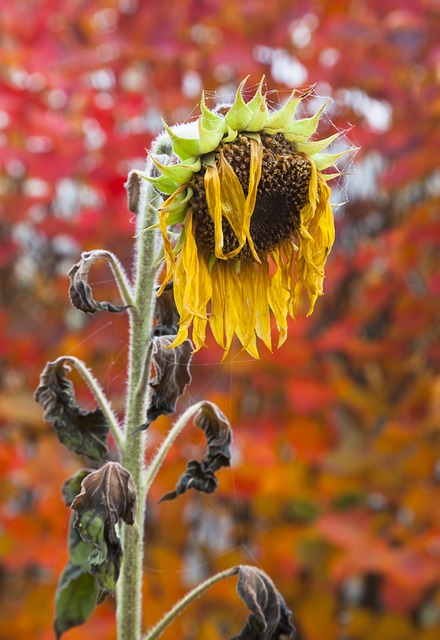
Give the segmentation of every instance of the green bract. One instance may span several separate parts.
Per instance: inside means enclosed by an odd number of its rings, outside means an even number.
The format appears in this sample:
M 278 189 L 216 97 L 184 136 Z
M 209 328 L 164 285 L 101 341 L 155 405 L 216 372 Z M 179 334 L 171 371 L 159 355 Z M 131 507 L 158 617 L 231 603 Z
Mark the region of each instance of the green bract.
M 262 88 L 264 81 L 263 77 L 253 98 L 248 103 L 243 99 L 243 91 L 247 78 L 238 87 L 233 103 L 229 106 L 226 114 L 216 113 L 207 108 L 204 93 L 201 99 L 201 113 L 197 123 L 197 137 L 180 137 L 175 130 L 164 123 L 164 128 L 170 139 L 174 154 L 182 161 L 175 164 L 163 165 L 152 154 L 151 159 L 162 175 L 154 177 L 142 172 L 137 172 L 139 176 L 150 182 L 161 192 L 170 196 L 180 187 L 188 183 L 193 175 L 201 169 L 202 164 L 206 166 L 210 164 L 209 154 L 215 151 L 221 142 L 233 142 L 239 133 L 250 136 L 263 132 L 271 134 L 281 132 L 289 142 L 294 142 L 299 153 L 313 154 L 317 168 L 321 171 L 333 165 L 348 149 L 338 154 L 319 154 L 340 136 L 340 132 L 321 140 L 308 140 L 316 131 L 321 116 L 330 99 L 326 100 L 314 115 L 308 118 L 295 119 L 296 110 L 301 101 L 310 95 L 310 90 L 298 96 L 295 90 L 280 109 L 269 111 L 265 95 Z M 181 205 L 168 212 L 173 215 L 167 224 L 173 224 L 182 220 L 173 216 L 178 212 L 185 211 L 190 195 L 185 192 L 180 194 L 177 205 Z

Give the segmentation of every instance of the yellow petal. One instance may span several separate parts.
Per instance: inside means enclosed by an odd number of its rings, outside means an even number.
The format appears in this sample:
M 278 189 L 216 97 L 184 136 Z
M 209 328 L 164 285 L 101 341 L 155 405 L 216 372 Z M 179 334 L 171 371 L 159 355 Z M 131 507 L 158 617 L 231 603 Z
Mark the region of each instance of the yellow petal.
M 271 257 L 275 265 L 276 269 L 270 280 L 268 290 L 268 302 L 274 316 L 279 334 L 278 347 L 285 342 L 287 335 L 287 318 L 289 293 L 288 286 L 287 277 L 282 258 L 280 247 L 276 247 L 271 253 Z
M 237 283 L 236 288 L 237 290 L 236 301 L 238 316 L 236 331 L 238 337 L 244 349 L 248 350 L 249 346 L 254 344 L 256 316 L 256 284 L 254 276 L 254 264 L 244 261 L 240 263 L 239 270 L 235 269 L 233 275 Z
M 271 335 L 271 327 L 269 307 L 268 297 L 269 281 L 269 267 L 268 263 L 265 259 L 261 264 L 256 265 L 255 270 L 255 284 L 256 296 L 255 294 L 256 308 L 255 329 L 259 338 L 262 339 L 267 348 L 272 352 Z
M 247 241 L 255 260 L 259 262 L 260 260 L 253 243 L 250 232 L 250 220 L 255 207 L 258 185 L 261 178 L 262 162 L 262 145 L 260 140 L 250 139 L 250 171 L 248 193 L 245 199 L 243 188 L 231 165 L 220 150 L 218 157 L 218 166 L 207 166 L 204 177 L 207 206 L 215 227 L 215 257 L 224 260 L 237 256 Z M 229 252 L 224 253 L 223 246 L 222 216 L 228 221 L 237 239 L 237 247 Z
M 297 306 L 300 292 L 303 285 L 306 289 L 310 304 L 307 316 L 313 312 L 316 300 L 323 292 L 324 269 L 326 261 L 334 241 L 334 222 L 330 202 L 330 189 L 321 175 L 316 170 L 312 161 L 312 174 L 316 179 L 309 192 L 310 198 L 314 198 L 314 201 L 305 206 L 300 213 L 301 221 L 298 237 L 299 250 L 296 259 L 296 268 L 297 282 L 294 290 L 295 306 Z
M 219 173 L 216 165 L 212 166 L 208 166 L 205 172 L 204 181 L 207 205 L 209 213 L 214 223 L 214 237 L 215 255 L 220 258 L 224 258 L 223 251 L 223 240 L 222 217 L 222 203 L 221 194 Z
M 159 218 L 159 225 L 163 241 L 163 247 L 166 266 L 166 271 L 164 279 L 157 295 L 161 295 L 166 285 L 173 275 L 175 264 L 175 258 L 172 245 L 167 234 L 167 214 L 165 211 L 159 210 L 158 214 Z
M 217 343 L 224 349 L 225 348 L 224 329 L 225 316 L 224 313 L 224 303 L 225 299 L 224 284 L 221 271 L 220 269 L 221 263 L 216 262 L 213 267 L 211 272 L 212 284 L 212 301 L 210 323 L 211 330 Z
M 258 186 L 261 178 L 263 150 L 261 140 L 250 139 L 250 164 L 249 179 L 248 194 L 246 198 L 244 210 L 244 231 L 253 256 L 256 261 L 260 263 L 260 259 L 255 249 L 253 241 L 250 232 L 250 221 L 255 208 Z

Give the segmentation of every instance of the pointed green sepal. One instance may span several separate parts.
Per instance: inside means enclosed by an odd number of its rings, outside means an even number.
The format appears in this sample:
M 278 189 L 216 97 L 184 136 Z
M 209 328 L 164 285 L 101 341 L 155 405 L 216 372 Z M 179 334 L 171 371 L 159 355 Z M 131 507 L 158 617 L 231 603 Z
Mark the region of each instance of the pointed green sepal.
M 183 207 L 181 210 L 171 213 L 167 215 L 166 222 L 167 226 L 170 226 L 175 225 L 181 223 L 185 220 L 187 212 L 187 208 Z
M 174 153 L 183 161 L 200 156 L 200 142 L 198 138 L 183 138 L 179 136 L 163 121 L 161 121 L 170 138 Z
M 237 131 L 243 131 L 248 125 L 252 118 L 253 113 L 251 109 L 244 101 L 242 91 L 249 76 L 247 76 L 240 84 L 237 90 L 234 101 L 229 110 L 225 116 L 228 128 Z
M 208 270 L 211 274 L 213 268 L 216 261 L 216 257 L 215 254 L 211 254 L 208 264 Z
M 312 135 L 315 133 L 321 116 L 324 110 L 331 99 L 332 98 L 328 98 L 313 116 L 298 120 L 294 120 L 289 127 L 287 127 L 285 133 L 289 140 L 294 142 L 298 140 L 298 142 L 307 140 Z
M 189 187 L 179 192 L 171 203 L 160 208 L 164 211 L 168 213 L 174 213 L 182 207 L 182 205 L 186 206 L 193 194 L 193 189 Z
M 309 155 L 313 155 L 319 153 L 326 148 L 338 138 L 344 132 L 340 131 L 327 138 L 320 140 L 304 141 L 298 142 L 294 139 L 292 140 L 289 138 L 290 134 L 286 134 L 285 136 L 288 141 L 297 142 L 297 151 L 305 153 Z
M 335 166 L 336 162 L 342 157 L 352 150 L 351 148 L 342 151 L 338 153 L 330 154 L 317 154 L 313 157 L 313 161 L 318 171 L 321 171 L 330 167 Z
M 225 131 L 225 123 L 223 117 L 214 113 L 207 108 L 205 101 L 205 95 L 203 91 L 201 101 L 201 114 L 200 119 L 205 130 L 212 131 L 218 130 L 222 128 L 222 126 Z
M 237 139 L 238 131 L 230 127 L 229 123 L 228 122 L 227 129 L 227 135 L 223 138 L 223 142 L 229 142 L 227 143 L 233 142 Z
M 200 158 L 189 158 L 183 163 L 167 165 L 162 164 L 151 154 L 151 159 L 154 164 L 165 177 L 176 182 L 180 185 L 183 184 L 192 178 L 193 174 L 197 172 L 201 169 L 201 162 Z
M 292 128 L 292 123 L 298 104 L 300 103 L 304 96 L 300 96 L 294 99 L 295 92 L 294 90 L 287 101 L 280 109 L 269 114 L 265 128 L 268 132 L 273 133 L 280 131 L 288 131 Z
M 261 137 L 259 133 L 255 132 L 248 132 L 247 130 L 244 134 L 247 138 L 255 140 L 258 142 L 261 142 Z
M 174 255 L 178 255 L 183 245 L 185 237 L 185 228 L 183 228 L 179 236 L 176 244 L 173 249 L 173 253 Z
M 167 213 L 167 217 L 166 221 L 167 225 L 172 225 L 177 224 L 181 222 L 185 219 L 189 202 L 193 194 L 193 190 L 189 188 L 180 193 L 176 196 L 171 204 L 162 207 L 161 210 Z
M 199 127 L 200 149 L 200 154 L 205 154 L 211 152 L 216 149 L 227 130 L 225 118 L 210 111 L 206 106 L 203 92 L 201 102 L 201 115 L 198 122 Z
M 261 131 L 266 125 L 269 116 L 269 112 L 265 96 L 262 91 L 262 87 L 266 76 L 263 76 L 258 87 L 257 91 L 252 99 L 246 105 L 252 110 L 252 117 L 245 129 L 246 131 L 255 132 Z
M 202 165 L 206 167 L 207 166 L 215 167 L 215 154 L 214 152 L 210 152 L 202 156 Z
M 339 178 L 342 174 L 341 172 L 337 172 L 329 174 L 321 173 L 322 178 L 327 182 L 328 182 L 334 179 Z M 335 208 L 335 206 L 340 206 L 338 205 L 332 204 L 333 208 Z
M 168 195 L 172 195 L 176 190 L 180 185 L 174 181 L 169 179 L 162 175 L 157 177 L 152 177 L 148 174 L 142 172 L 138 170 L 135 170 L 134 173 L 151 184 L 159 191 L 164 194 Z

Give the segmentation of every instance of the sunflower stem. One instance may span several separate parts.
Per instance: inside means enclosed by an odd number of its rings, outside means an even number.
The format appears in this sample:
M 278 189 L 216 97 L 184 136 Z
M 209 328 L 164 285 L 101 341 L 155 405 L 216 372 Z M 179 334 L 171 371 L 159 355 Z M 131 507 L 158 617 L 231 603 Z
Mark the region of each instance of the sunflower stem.
M 127 305 L 133 307 L 135 303 L 131 286 L 124 269 L 116 256 L 112 252 L 107 252 L 109 264 L 111 269 L 122 300 Z
M 218 573 L 198 585 L 173 606 L 163 617 L 147 634 L 142 640 L 155 640 L 160 637 L 160 636 L 170 623 L 171 623 L 181 614 L 184 609 L 212 586 L 217 583 L 238 573 L 240 568 L 238 565 Z
M 155 252 L 156 229 L 148 229 L 157 222 L 157 210 L 162 201 L 152 186 L 142 180 L 137 221 L 134 273 L 134 307 L 129 309 L 130 325 L 130 334 L 127 397 L 125 423 L 125 444 L 122 454 L 122 464 L 131 474 L 137 490 L 138 504 L 134 526 L 124 525 L 122 531 L 123 561 L 117 587 L 117 640 L 140 640 L 142 632 L 142 564 L 143 560 L 145 497 L 143 486 L 145 432 L 136 429 L 145 422 L 147 404 L 150 367 L 151 341 L 156 291 L 156 273 L 153 268 Z

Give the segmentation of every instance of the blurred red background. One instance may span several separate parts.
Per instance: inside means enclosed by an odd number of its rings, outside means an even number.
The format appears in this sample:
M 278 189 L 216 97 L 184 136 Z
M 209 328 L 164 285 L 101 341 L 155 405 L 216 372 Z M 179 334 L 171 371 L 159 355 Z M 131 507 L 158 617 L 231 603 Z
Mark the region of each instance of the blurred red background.
M 190 587 L 213 572 L 238 563 L 255 563 L 271 575 L 294 613 L 300 640 L 436 640 L 440 633 L 440 170 L 440 7 L 436 0 L 184 0 L 169 2 L 130 0 L 18 0 L 0 12 L 0 238 L 1 325 L 0 408 L 0 638 L 50 640 L 55 585 L 67 557 L 65 540 L 69 513 L 59 496 L 62 481 L 87 462 L 64 450 L 31 397 L 45 362 L 63 354 L 75 355 L 91 366 L 118 410 L 123 408 L 127 338 L 125 317 L 102 313 L 89 318 L 69 307 L 66 272 L 84 250 L 103 248 L 114 251 L 129 269 L 134 227 L 123 186 L 128 169 L 143 166 L 145 150 L 161 127 L 161 117 L 171 124 L 196 115 L 202 87 L 221 98 L 229 97 L 246 74 L 251 88 L 265 74 L 274 101 L 286 99 L 292 88 L 316 85 L 316 93 L 334 98 L 321 132 L 353 124 L 347 143 L 361 146 L 347 185 L 337 197 L 350 201 L 336 210 L 337 242 L 327 267 L 326 292 L 312 317 L 292 323 L 286 346 L 253 362 L 238 351 L 222 364 L 215 346 L 194 356 L 193 381 L 178 408 L 201 399 L 215 400 L 230 419 L 234 430 L 233 468 L 219 472 L 219 489 L 213 497 L 188 492 L 172 503 L 156 504 L 162 494 L 172 489 L 188 458 L 203 452 L 202 436 L 189 427 L 173 449 L 154 486 L 148 508 L 144 611 L 150 625 Z M 247 616 L 230 583 L 219 585 L 190 608 L 163 637 L 188 640 L 229 638 Z M 83 627 L 66 632 L 65 639 L 114 638 L 114 603 L 108 598 Z M 95 268 L 92 275 L 97 298 L 116 299 L 109 272 Z M 153 451 L 170 422 L 162 418 L 150 428 L 149 453 Z M 93 404 L 77 379 L 77 395 L 85 407 Z

